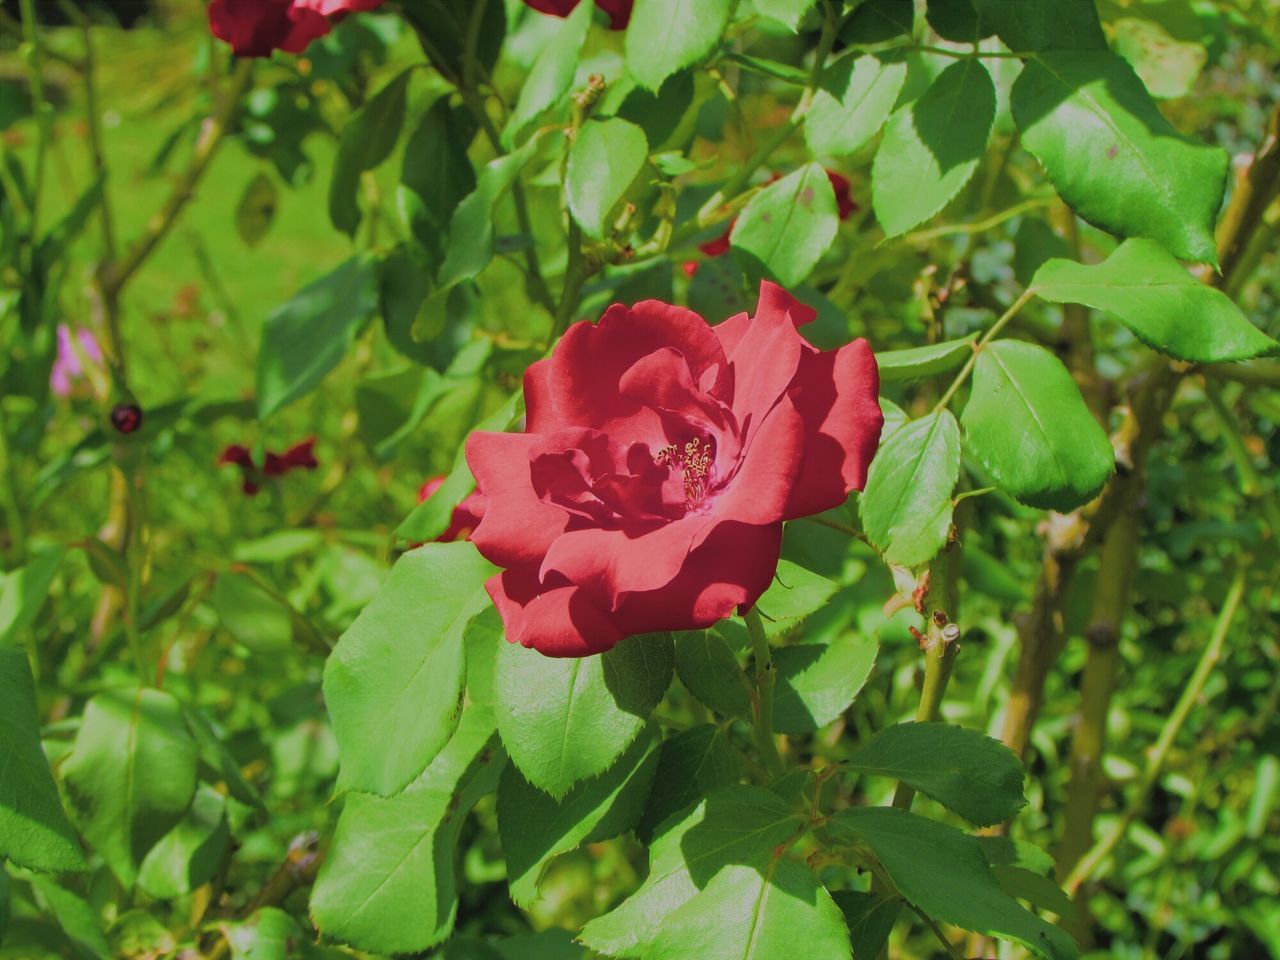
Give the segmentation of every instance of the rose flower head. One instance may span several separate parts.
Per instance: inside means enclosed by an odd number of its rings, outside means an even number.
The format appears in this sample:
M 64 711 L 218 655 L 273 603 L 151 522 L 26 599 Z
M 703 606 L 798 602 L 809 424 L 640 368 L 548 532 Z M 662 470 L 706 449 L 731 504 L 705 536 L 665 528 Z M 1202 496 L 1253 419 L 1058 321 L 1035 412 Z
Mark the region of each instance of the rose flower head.
M 476 432 L 469 437 L 465 453 L 486 507 L 471 539 L 482 555 L 504 569 L 486 585 L 504 621 L 507 638 L 551 656 L 571 657 L 602 653 L 630 634 L 703 628 L 755 603 L 771 582 L 778 561 L 784 521 L 835 508 L 864 483 L 882 426 L 876 362 L 866 342 L 860 339 L 835 351 L 818 351 L 799 332 L 817 313 L 766 281 L 753 317 L 743 312 L 713 327 L 690 310 L 655 301 L 609 307 L 597 325 L 582 321 L 570 327 L 549 358 L 534 363 L 525 374 L 526 427 L 523 433 Z
M 328 34 L 331 24 L 350 13 L 371 10 L 381 5 L 384 0 L 212 0 L 209 9 L 210 26 L 214 35 L 230 44 L 235 55 L 245 57 L 267 57 L 277 48 L 289 53 L 301 53 L 311 42 Z

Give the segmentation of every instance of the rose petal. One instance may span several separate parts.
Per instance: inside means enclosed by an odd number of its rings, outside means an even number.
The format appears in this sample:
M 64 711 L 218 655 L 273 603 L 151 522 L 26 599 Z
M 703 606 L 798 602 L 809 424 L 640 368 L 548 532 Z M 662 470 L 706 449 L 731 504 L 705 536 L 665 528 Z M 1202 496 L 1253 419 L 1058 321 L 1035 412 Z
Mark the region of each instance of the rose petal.
M 485 585 L 504 623 L 507 640 L 531 648 L 551 657 L 581 657 L 603 652 L 613 647 L 624 635 L 610 617 L 592 602 L 582 590 L 572 586 L 563 586 L 547 589 L 540 586 L 535 575 L 527 567 L 517 567 L 490 578 Z
M 523 378 L 523 386 L 525 402 L 525 430 L 529 433 L 550 433 L 572 425 L 567 423 L 562 423 L 555 413 L 551 382 L 552 365 L 550 359 L 541 359 L 528 366 Z
M 327 34 L 330 28 L 328 19 L 316 11 L 294 6 L 292 0 L 213 0 L 209 8 L 210 27 L 215 36 L 231 44 L 235 56 L 266 57 L 276 48 L 292 53 L 300 53 L 314 40 Z
M 568 515 L 562 510 L 539 499 L 533 489 L 530 477 L 530 457 L 545 438 L 527 434 L 475 432 L 466 441 L 466 457 L 485 503 L 485 515 L 470 537 L 484 557 L 501 566 L 541 562 L 546 550 L 567 525 Z

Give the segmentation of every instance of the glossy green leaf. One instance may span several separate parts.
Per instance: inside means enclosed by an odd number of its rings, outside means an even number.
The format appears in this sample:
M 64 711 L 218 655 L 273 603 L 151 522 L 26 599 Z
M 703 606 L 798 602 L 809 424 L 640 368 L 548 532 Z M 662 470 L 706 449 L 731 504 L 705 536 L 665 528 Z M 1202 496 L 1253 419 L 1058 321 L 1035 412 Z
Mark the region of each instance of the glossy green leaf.
M 138 876 L 138 884 L 147 895 L 159 899 L 171 899 L 188 894 L 212 878 L 220 865 L 231 838 L 225 812 L 226 803 L 222 795 L 210 787 L 201 784 L 183 820 L 153 847 L 142 862 Z
M 953 509 L 951 496 L 960 473 L 960 433 L 954 416 L 945 409 L 910 422 L 894 431 L 881 445 L 869 471 L 867 483 L 859 502 L 860 517 L 869 539 L 889 562 L 908 567 L 918 567 L 928 562 L 945 544 L 949 534 Z
M 698 700 L 724 716 L 750 717 L 751 713 L 751 687 L 733 651 L 716 629 L 682 632 L 675 637 L 675 667 L 681 681 Z
M 888 237 L 899 236 L 940 212 L 970 180 L 984 153 L 995 116 L 996 102 L 995 88 L 988 70 L 978 58 L 967 58 L 954 63 L 941 73 L 918 99 L 899 107 L 890 118 L 872 168 L 872 201 L 876 216 Z
M 588 947 L 607 956 L 634 958 L 650 956 L 649 950 L 661 934 L 670 915 L 708 886 L 712 879 L 730 865 L 745 865 L 759 872 L 767 869 L 777 845 L 790 839 L 804 823 L 804 816 L 774 794 L 755 787 L 733 786 L 716 792 L 681 818 L 667 821 L 650 847 L 650 871 L 642 886 L 616 909 L 587 923 L 578 939 Z
M 851 956 L 849 937 L 842 913 L 811 871 L 787 859 L 775 859 L 764 872 L 752 866 L 732 865 L 723 869 L 700 892 L 665 918 L 661 931 L 644 955 L 647 960 L 686 960 L 692 956 L 704 960 L 768 960 L 795 955 L 801 943 L 805 960 L 848 960 Z
M 979 16 L 972 0 L 928 0 L 926 18 L 929 25 L 940 37 L 956 42 L 973 42 L 991 35 L 994 31 L 994 27 Z
M 803 18 L 814 5 L 817 0 L 754 0 L 754 5 L 757 12 L 788 27 L 793 33 L 797 31 Z
M 1026 803 L 1022 785 L 1026 770 L 1017 756 L 1001 743 L 977 731 L 944 723 L 903 723 L 884 729 L 857 749 L 846 761 L 848 768 L 859 773 L 891 777 L 912 787 L 978 826 L 988 826 L 1011 819 Z
M 766 634 L 770 638 L 782 636 L 792 632 L 806 619 L 823 608 L 839 590 L 839 584 L 790 560 L 782 559 L 777 564 L 773 581 L 756 604 L 765 617 L 764 626 Z
M 552 658 L 514 643 L 502 646 L 497 657 L 495 683 L 497 720 L 504 747 L 528 782 L 555 797 L 563 797 L 576 783 L 606 771 L 640 733 L 648 716 L 669 688 L 674 669 L 674 645 L 668 634 L 649 634 L 627 638 L 604 654 L 581 658 Z
M 625 38 L 625 53 L 628 72 L 643 86 L 656 91 L 667 77 L 702 60 L 716 47 L 727 25 L 732 4 L 729 0 L 636 0 Z
M 1107 46 L 1094 0 L 971 0 L 986 26 L 992 28 L 1010 49 L 1016 52 L 1059 50 L 1105 50 Z
M 40 553 L 32 558 L 26 565 L 4 573 L 0 573 L 0 648 L 11 646 L 17 639 L 21 632 L 32 625 L 49 596 L 49 589 L 65 555 L 65 550 L 59 548 Z
M 864 55 L 851 51 L 841 55 L 825 69 L 805 121 L 805 138 L 811 152 L 819 156 L 841 156 L 855 153 L 868 143 L 888 120 L 907 77 L 907 63 L 901 57 Z
M 902 896 L 932 918 L 978 933 L 1018 942 L 1045 960 L 1075 960 L 1079 950 L 1067 934 L 1026 910 L 1001 889 L 976 840 L 952 827 L 896 808 L 862 807 L 842 810 L 829 821 L 828 830 L 841 842 L 867 845 Z
M 298 947 L 308 939 L 295 919 L 285 911 L 276 907 L 262 907 L 246 920 L 220 924 L 219 929 L 229 945 L 232 960 L 290 960 L 298 955 Z
M 378 279 L 375 258 L 362 255 L 348 260 L 330 273 L 304 288 L 267 318 L 263 329 L 257 364 L 257 415 L 263 420 L 316 388 L 328 373 L 340 363 L 360 330 L 378 309 Z
M 463 634 L 469 622 L 491 604 L 483 583 L 495 570 L 468 542 L 426 544 L 400 557 L 375 598 L 345 633 L 326 664 L 324 679 L 325 699 L 342 756 L 340 787 L 384 796 L 398 793 L 421 774 L 447 744 L 460 717 L 466 668 Z
M 443 262 L 451 219 L 460 202 L 476 188 L 477 176 L 466 151 L 478 128 L 474 114 L 463 105 L 451 105 L 448 97 L 440 97 L 424 114 L 406 144 L 402 163 L 400 204 L 414 236 L 430 254 L 434 264 Z
M 569 90 L 579 63 L 581 50 L 592 21 L 594 4 L 580 3 L 556 30 L 539 55 L 520 89 L 519 96 L 502 133 L 503 142 L 509 148 L 515 144 L 523 133 L 536 122 L 543 113 L 561 102 Z
M 99 916 L 92 906 L 78 894 L 60 885 L 50 877 L 33 877 L 30 882 L 33 889 L 70 942 L 77 960 L 117 960 L 103 931 Z
M 588 236 L 598 239 L 607 236 L 619 202 L 644 167 L 648 152 L 648 145 L 644 132 L 637 126 L 619 117 L 586 122 L 578 132 L 569 151 L 565 180 L 565 190 L 569 210 Z
M 774 711 L 774 727 L 778 732 L 792 734 L 812 732 L 834 721 L 850 706 L 870 675 L 878 652 L 878 643 L 872 634 L 842 632 L 838 637 L 826 643 L 801 643 L 779 648 L 772 653 L 777 672 Z
M 56 872 L 85 869 L 85 861 L 74 831 L 64 812 L 40 739 L 35 687 L 26 651 L 17 649 L 0 649 L 0 742 L 3 746 L 3 761 L 0 765 L 0 856 L 29 869 Z
M 497 809 L 500 841 L 507 862 L 508 880 L 513 901 L 528 908 L 537 898 L 539 878 L 552 858 L 586 843 L 608 839 L 631 829 L 641 818 L 659 759 L 660 738 L 655 728 L 649 728 L 602 774 L 580 782 L 559 801 L 528 783 L 513 764 L 508 766 L 498 786 Z
M 903 906 L 902 901 L 891 893 L 880 894 L 857 891 L 838 891 L 831 895 L 843 913 L 849 931 L 854 958 L 878 957 L 884 949 Z
M 1216 362 L 1246 359 L 1276 352 L 1280 345 L 1260 331 L 1224 293 L 1197 280 L 1161 246 L 1146 239 L 1125 240 L 1103 263 L 1088 265 L 1060 259 L 1050 260 L 1037 271 L 1031 287 L 1040 298 L 1059 303 L 1079 303 L 1113 314 L 1148 346 L 1179 359 L 1195 362 Z
M 911 35 L 914 27 L 914 5 L 896 0 L 861 0 L 844 23 L 839 36 L 843 42 L 850 45 L 872 45 Z
M 1088 502 L 1099 493 L 1114 470 L 1114 455 L 1109 439 L 1086 406 L 1077 386 L 1060 360 L 1044 347 L 1016 340 L 997 340 L 981 350 L 974 370 L 972 392 L 962 416 L 967 447 L 981 462 L 994 481 L 1015 498 L 1030 506 L 1066 511 Z
M 310 914 L 323 935 L 376 953 L 407 953 L 424 951 L 449 936 L 457 909 L 456 848 L 463 821 L 479 799 L 495 789 L 505 761 L 494 735 L 493 713 L 484 709 L 467 710 L 452 740 L 416 782 L 395 797 L 385 798 L 360 793 L 349 793 L 337 824 L 332 844 L 311 895 Z
M 958 369 L 973 352 L 973 345 L 976 339 L 976 334 L 961 339 L 946 341 L 921 347 L 879 352 L 876 356 L 881 382 L 902 382 L 921 379 Z
M 798 285 L 809 275 L 830 247 L 838 229 L 838 215 L 835 194 L 825 170 L 818 163 L 809 163 L 764 188 L 752 198 L 734 223 L 730 238 L 734 257 L 751 277 L 766 276 L 788 287 Z
M 731 744 L 725 731 L 712 724 L 701 724 L 669 737 L 663 744 L 654 780 L 643 815 L 636 827 L 637 837 L 647 844 L 666 819 L 719 789 L 737 783 L 745 770 L 743 757 Z
M 408 68 L 389 81 L 358 110 L 343 127 L 330 183 L 328 203 L 331 222 L 339 230 L 353 237 L 362 215 L 357 200 L 361 174 L 378 166 L 388 158 L 394 149 L 404 123 L 408 82 L 414 68 Z
M 225 784 L 227 793 L 240 802 L 259 810 L 264 810 L 263 800 L 257 790 L 244 776 L 237 762 L 206 716 L 198 710 L 184 703 L 183 714 L 197 744 L 199 761 L 203 779 L 215 784 L 220 781 Z
M 1085 220 L 1113 233 L 1155 240 L 1180 259 L 1217 264 L 1213 227 L 1222 199 L 1229 159 L 1225 151 L 1181 134 L 1165 119 L 1130 66 L 1119 57 L 1106 52 L 1066 51 L 1044 54 L 1028 62 L 1012 89 L 1011 102 L 1024 147 L 1042 163 L 1058 192 Z
M 180 703 L 168 692 L 144 687 L 101 692 L 88 701 L 80 729 L 61 770 L 69 798 L 82 832 L 125 887 L 133 885 L 142 859 L 164 835 L 181 821 L 196 791 L 197 747 L 187 727 Z

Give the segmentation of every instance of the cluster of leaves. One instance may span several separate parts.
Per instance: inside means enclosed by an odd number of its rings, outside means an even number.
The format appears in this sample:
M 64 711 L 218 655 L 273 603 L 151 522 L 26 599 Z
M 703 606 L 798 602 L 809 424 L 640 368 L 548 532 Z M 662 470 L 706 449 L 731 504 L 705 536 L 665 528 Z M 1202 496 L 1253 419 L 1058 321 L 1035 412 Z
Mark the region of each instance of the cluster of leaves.
M 1137 824 L 1114 884 L 1074 903 L 1059 888 L 1074 863 L 1046 854 L 1071 802 L 1060 763 L 1083 649 L 1070 648 L 1042 695 L 1052 706 L 1034 732 L 1029 797 L 1021 758 L 978 730 L 999 728 L 1017 614 L 1033 603 L 1042 547 L 1035 528 L 1072 522 L 1134 460 L 1124 430 L 1124 381 L 1175 362 L 1214 368 L 1273 353 L 1274 285 L 1248 281 L 1276 228 L 1269 213 L 1225 282 L 1214 231 L 1228 182 L 1228 152 L 1257 147 L 1264 121 L 1247 111 L 1232 124 L 1180 100 L 1212 64 L 1270 50 L 1274 16 L 1200 5 L 1045 0 L 637 0 L 627 31 L 612 34 L 589 1 L 561 20 L 496 0 L 402 0 L 393 11 L 352 17 L 304 55 L 257 65 L 227 133 L 251 173 L 217 215 L 260 262 L 294 207 L 316 211 L 287 243 L 333 266 L 247 328 L 259 347 L 248 364 L 234 303 L 219 308 L 231 368 L 190 389 L 147 344 L 149 315 L 129 307 L 130 377 L 113 367 L 91 403 L 67 409 L 47 389 L 59 321 L 111 288 L 110 249 L 89 249 L 127 186 L 98 171 L 58 216 L 39 218 L 43 158 L 0 155 L 0 301 L 7 572 L 0 587 L 0 956 L 337 956 L 438 952 L 445 957 L 698 957 L 875 956 L 890 942 L 912 955 L 964 951 L 964 930 L 1055 960 L 1078 955 L 1077 942 L 1044 914 L 1128 953 L 1221 938 L 1230 951 L 1280 950 L 1271 911 L 1277 767 L 1266 746 L 1277 690 L 1265 663 L 1232 665 L 1209 691 L 1231 702 L 1209 745 L 1160 782 L 1160 803 L 1178 812 Z M 826 347 L 868 335 L 880 359 L 887 427 L 865 491 L 829 515 L 789 524 L 776 582 L 761 601 L 765 652 L 736 619 L 702 632 L 634 637 L 603 656 L 562 662 L 507 644 L 482 584 L 494 570 L 468 543 L 432 544 L 473 484 L 459 448 L 470 429 L 513 430 L 521 420 L 519 376 L 570 322 L 645 296 L 686 303 L 714 322 L 748 307 L 763 276 L 820 310 L 810 338 Z M 1149 526 L 1122 651 L 1132 671 L 1107 775 L 1132 781 L 1224 599 L 1236 539 L 1264 566 L 1274 555 L 1274 401 L 1207 378 L 1181 408 L 1137 510 Z M 184 488 L 247 423 L 260 437 L 311 428 L 335 467 L 300 490 L 273 487 L 253 511 L 209 506 L 238 496 L 232 477 Z M 197 160 L 224 54 L 199 64 L 199 98 L 153 146 L 152 177 Z M 917 705 L 918 637 L 950 661 L 959 645 L 947 625 L 964 630 L 945 723 Z M 51 94 L 0 83 L 0 125 L 55 135 Z M 1089 557 L 1061 613 L 1063 637 L 1085 638 L 1106 587 Z M 67 505 L 122 503 L 145 537 L 117 534 Z M 122 439 L 103 411 L 138 394 L 145 427 Z M 78 32 L 48 32 L 49 50 L 88 73 Z M 861 209 L 843 223 L 827 170 L 847 175 Z M 220 301 L 223 282 L 196 242 L 193 271 Z M 1237 737 L 1229 799 L 1205 797 Z M 1250 616 L 1274 619 L 1272 587 L 1250 588 Z M 448 478 L 413 510 L 411 492 L 429 471 Z M 95 263 L 90 295 L 77 288 L 76 255 Z M 784 735 L 782 772 L 760 738 Z M 727 257 L 697 250 L 728 230 Z M 200 28 L 189 10 L 169 30 Z M 1186 915 L 1163 933 L 1171 902 Z

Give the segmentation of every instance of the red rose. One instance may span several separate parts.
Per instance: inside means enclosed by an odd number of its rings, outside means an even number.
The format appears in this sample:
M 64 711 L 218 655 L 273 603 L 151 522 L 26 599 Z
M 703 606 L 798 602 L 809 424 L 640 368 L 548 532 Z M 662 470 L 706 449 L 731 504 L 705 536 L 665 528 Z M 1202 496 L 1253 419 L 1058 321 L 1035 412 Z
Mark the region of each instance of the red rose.
M 610 306 L 597 326 L 583 321 L 570 327 L 550 358 L 534 363 L 525 374 L 526 432 L 472 434 L 465 451 L 487 509 L 471 538 L 483 556 L 506 569 L 486 584 L 505 623 L 507 638 L 552 656 L 581 656 L 605 651 L 631 633 L 702 628 L 755 603 L 775 575 L 784 521 L 834 508 L 862 486 L 882 428 L 876 362 L 863 339 L 831 352 L 815 350 L 796 329 L 817 315 L 775 285 L 764 282 L 754 318 L 742 313 L 714 327 L 690 311 L 656 301 Z
M 454 508 L 449 525 L 444 532 L 435 538 L 436 542 L 449 542 L 461 539 L 468 539 L 484 515 L 485 505 L 483 497 L 477 492 L 473 492 Z M 418 502 L 422 503 L 434 494 L 445 481 L 445 474 L 428 479 L 419 489 Z
M 632 10 L 634 0 L 595 0 L 597 6 L 610 17 L 610 27 L 614 30 L 623 30 L 627 27 Z M 578 6 L 579 0 L 525 0 L 526 4 L 533 9 L 543 13 L 565 18 Z
M 315 469 L 319 466 L 314 454 L 315 438 L 311 437 L 292 446 L 282 453 L 264 451 L 264 463 L 261 469 L 257 466 L 249 449 L 241 444 L 229 444 L 220 454 L 217 461 L 218 465 L 234 465 L 240 469 L 242 476 L 242 491 L 245 495 L 254 496 L 259 492 L 264 477 L 282 475 L 294 469 Z
M 300 53 L 314 40 L 324 36 L 329 32 L 331 23 L 351 12 L 372 10 L 381 4 L 383 0 L 213 0 L 209 8 L 210 27 L 215 36 L 229 43 L 237 56 L 263 57 L 278 49 L 291 53 Z

